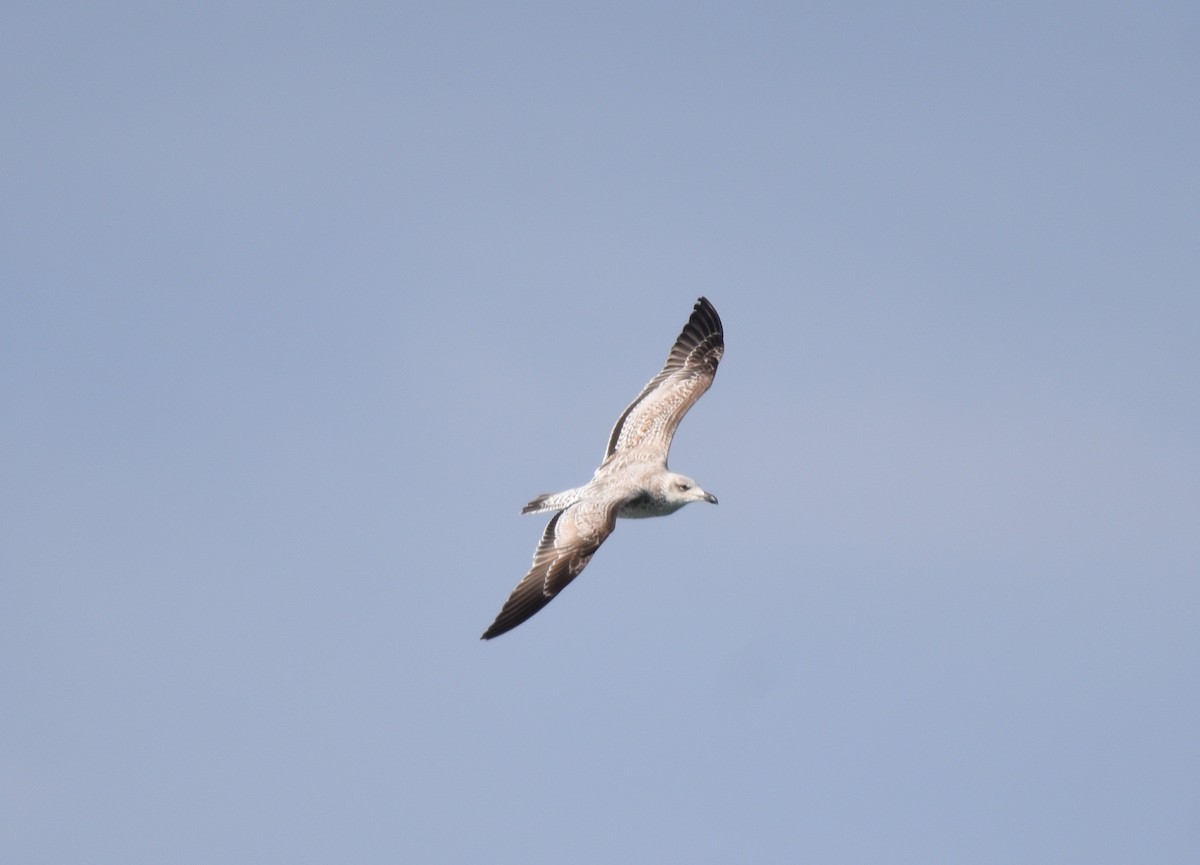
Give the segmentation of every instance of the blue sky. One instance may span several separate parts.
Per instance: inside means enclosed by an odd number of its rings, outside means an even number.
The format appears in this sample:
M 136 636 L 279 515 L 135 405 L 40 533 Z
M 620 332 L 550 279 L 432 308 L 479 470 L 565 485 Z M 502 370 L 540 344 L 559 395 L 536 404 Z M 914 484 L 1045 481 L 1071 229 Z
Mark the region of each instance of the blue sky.
M 1190 3 L 890 4 L 48 3 L 15 6 L 0 33 L 0 376 L 3 509 L 0 513 L 0 859 L 24 863 L 515 862 L 1184 863 L 1200 850 L 1200 351 L 1200 12 Z M 683 423 L 670 462 L 721 498 L 663 520 L 623 522 L 580 579 L 526 625 L 488 644 L 477 640 L 527 566 L 544 521 L 517 513 L 530 496 L 586 481 L 622 408 L 656 371 L 699 294 L 725 321 L 727 351 L 714 386 Z

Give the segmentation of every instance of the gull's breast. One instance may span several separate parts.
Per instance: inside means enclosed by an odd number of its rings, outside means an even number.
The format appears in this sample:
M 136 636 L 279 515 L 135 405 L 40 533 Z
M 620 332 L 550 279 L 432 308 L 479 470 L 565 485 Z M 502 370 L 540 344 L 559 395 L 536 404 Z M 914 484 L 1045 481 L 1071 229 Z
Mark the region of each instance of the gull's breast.
M 631 518 L 636 519 L 663 516 L 673 513 L 681 507 L 683 503 L 669 503 L 646 492 L 642 492 L 636 497 L 622 505 L 618 511 L 618 516 L 622 518 Z

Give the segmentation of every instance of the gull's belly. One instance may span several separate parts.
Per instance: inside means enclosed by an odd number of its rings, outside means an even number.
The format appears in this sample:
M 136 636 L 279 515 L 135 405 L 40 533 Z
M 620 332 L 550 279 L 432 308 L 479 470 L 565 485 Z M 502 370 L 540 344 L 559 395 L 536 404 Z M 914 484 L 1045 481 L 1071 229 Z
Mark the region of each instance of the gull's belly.
M 655 498 L 648 494 L 642 494 L 621 506 L 618 512 L 618 517 L 637 519 L 670 515 L 681 507 L 683 503 L 671 503 Z

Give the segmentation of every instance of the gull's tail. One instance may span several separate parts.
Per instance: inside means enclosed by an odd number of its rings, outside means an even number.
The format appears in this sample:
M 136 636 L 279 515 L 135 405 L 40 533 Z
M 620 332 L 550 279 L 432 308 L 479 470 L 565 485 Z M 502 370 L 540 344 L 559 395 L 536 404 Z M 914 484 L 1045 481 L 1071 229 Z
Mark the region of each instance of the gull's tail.
M 533 514 L 551 511 L 560 511 L 576 503 L 580 499 L 579 488 L 574 488 L 562 492 L 543 494 L 536 497 L 522 508 L 521 514 Z

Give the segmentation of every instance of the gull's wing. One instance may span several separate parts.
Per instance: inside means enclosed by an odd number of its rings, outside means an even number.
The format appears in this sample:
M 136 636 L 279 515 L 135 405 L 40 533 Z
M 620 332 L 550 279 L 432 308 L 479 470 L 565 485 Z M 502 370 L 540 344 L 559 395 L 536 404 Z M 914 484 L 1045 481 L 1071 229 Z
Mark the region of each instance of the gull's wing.
M 599 547 L 614 529 L 618 506 L 616 502 L 606 503 L 583 501 L 555 514 L 547 525 L 534 555 L 531 569 L 516 586 L 493 623 L 482 635 L 482 639 L 491 639 L 518 626 L 546 605 L 583 570 Z
M 724 349 L 722 324 L 716 310 L 706 298 L 701 297 L 671 350 L 663 367 L 619 417 L 611 433 L 605 456 L 606 462 L 617 454 L 641 448 L 665 465 L 672 438 L 683 416 L 711 384 Z

